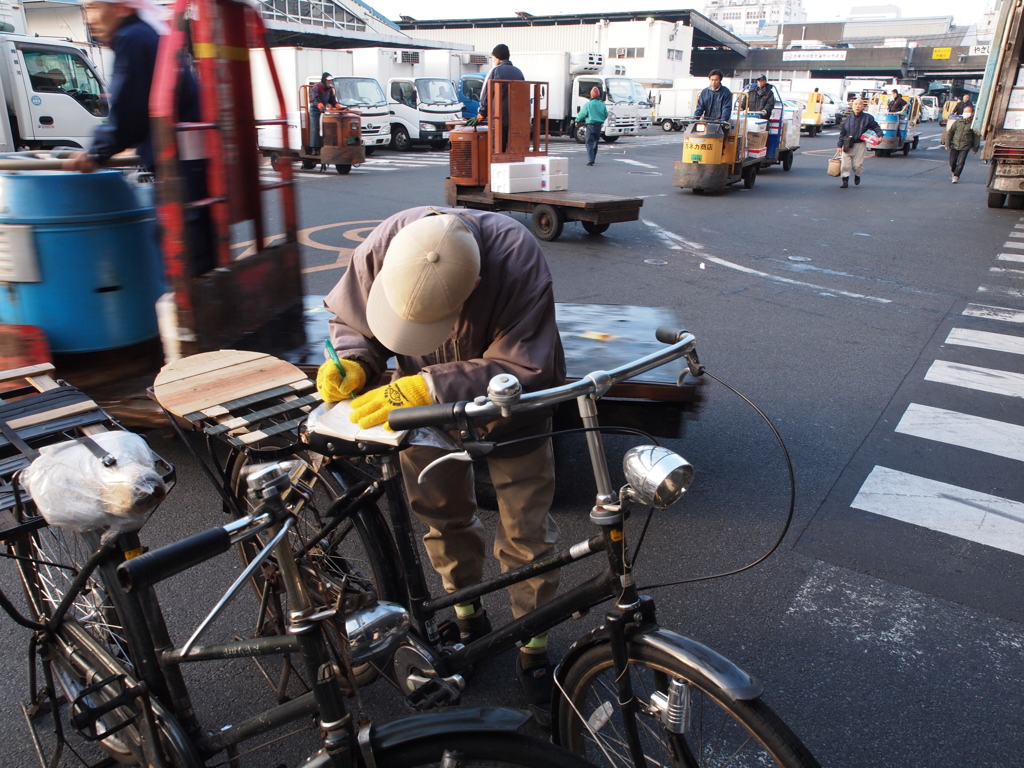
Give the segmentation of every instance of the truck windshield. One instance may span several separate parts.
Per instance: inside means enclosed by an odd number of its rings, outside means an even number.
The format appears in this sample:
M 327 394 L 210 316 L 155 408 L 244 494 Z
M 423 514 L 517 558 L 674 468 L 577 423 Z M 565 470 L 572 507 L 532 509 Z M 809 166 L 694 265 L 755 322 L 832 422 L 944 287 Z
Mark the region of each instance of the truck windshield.
M 386 104 L 384 93 L 377 81 L 371 78 L 335 78 L 334 83 L 337 93 L 337 97 L 340 104 L 345 106 L 366 107 L 380 107 Z
M 640 84 L 633 81 L 633 93 L 634 99 L 638 104 L 642 104 L 644 106 L 653 106 L 649 99 L 645 88 Z
M 459 104 L 452 81 L 444 79 L 424 78 L 418 78 L 415 82 L 420 102 L 427 104 Z
M 462 87 L 463 93 L 466 99 L 479 102 L 483 84 L 483 79 L 477 78 L 467 78 L 462 80 Z
M 631 103 L 634 101 L 633 92 L 633 81 L 626 78 L 606 78 L 606 86 L 607 100 L 614 103 Z
M 21 48 L 32 89 L 38 93 L 64 94 L 75 100 L 91 114 L 99 117 L 108 116 L 109 109 L 100 80 L 81 54 L 64 50 Z

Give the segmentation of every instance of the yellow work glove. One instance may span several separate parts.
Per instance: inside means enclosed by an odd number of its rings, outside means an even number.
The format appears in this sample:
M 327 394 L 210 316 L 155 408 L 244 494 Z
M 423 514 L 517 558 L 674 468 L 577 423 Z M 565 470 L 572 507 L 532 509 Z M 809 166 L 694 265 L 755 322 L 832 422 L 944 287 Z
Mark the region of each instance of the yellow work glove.
M 362 366 L 354 360 L 340 359 L 341 370 L 334 361 L 329 360 L 322 364 L 318 370 L 316 382 L 317 389 L 324 402 L 330 403 L 350 398 L 353 392 L 362 388 L 366 382 L 366 373 Z
M 422 375 L 414 375 L 401 378 L 389 384 L 370 391 L 353 400 L 350 420 L 365 429 L 384 424 L 389 429 L 387 425 L 388 414 L 393 410 L 407 407 L 428 405 L 432 402 L 427 384 Z

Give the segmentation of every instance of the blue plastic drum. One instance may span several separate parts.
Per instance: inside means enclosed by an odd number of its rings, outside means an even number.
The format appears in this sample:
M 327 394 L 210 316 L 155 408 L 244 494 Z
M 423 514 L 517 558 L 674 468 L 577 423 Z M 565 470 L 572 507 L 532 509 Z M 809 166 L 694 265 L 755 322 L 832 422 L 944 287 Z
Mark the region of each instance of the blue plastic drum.
M 158 336 L 155 303 L 163 291 L 162 261 L 156 246 L 154 208 L 144 206 L 119 171 L 104 171 L 88 174 L 52 172 L 0 172 L 0 322 L 38 326 L 45 331 L 53 353 L 77 353 L 116 349 L 151 340 Z

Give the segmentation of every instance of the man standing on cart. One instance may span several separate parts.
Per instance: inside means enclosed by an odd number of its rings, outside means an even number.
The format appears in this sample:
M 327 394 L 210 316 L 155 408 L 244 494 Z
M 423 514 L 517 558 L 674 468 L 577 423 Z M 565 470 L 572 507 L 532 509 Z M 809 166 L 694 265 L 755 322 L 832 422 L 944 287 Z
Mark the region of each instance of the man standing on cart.
M 723 73 L 718 69 L 713 69 L 709 75 L 710 86 L 702 90 L 698 98 L 698 103 L 695 112 L 695 117 L 711 121 L 718 121 L 727 122 L 731 119 L 732 103 L 732 94 L 730 90 L 722 85 Z
M 757 78 L 756 84 L 751 86 L 748 92 L 748 113 L 752 115 L 770 119 L 773 110 L 775 106 L 775 99 L 772 87 L 768 84 L 766 75 L 762 75 Z
M 551 272 L 535 237 L 527 228 L 504 214 L 471 210 L 419 207 L 397 213 L 381 223 L 353 253 L 349 268 L 324 302 L 334 316 L 329 322 L 330 338 L 340 362 L 326 361 L 318 372 L 317 387 L 326 403 L 353 398 L 351 418 L 363 428 L 385 424 L 392 409 L 471 400 L 486 392 L 491 377 L 505 373 L 516 375 L 526 392 L 562 385 L 567 370 L 556 324 Z M 501 511 L 493 549 L 504 573 L 551 554 L 560 532 L 549 512 L 554 493 L 554 469 L 550 412 L 539 411 L 479 426 L 477 438 L 492 441 L 537 437 L 492 451 L 486 458 Z M 426 466 L 448 452 L 435 448 L 411 445 L 399 454 L 411 509 L 429 528 L 423 540 L 431 562 L 449 592 L 474 585 L 482 580 L 485 551 L 484 527 L 477 515 L 472 464 L 447 460 L 431 470 L 422 486 L 417 477 Z M 517 655 L 516 670 L 526 698 L 540 722 L 548 718 L 552 683 L 546 635 L 532 638 Z M 517 618 L 552 600 L 557 590 L 560 572 L 552 571 L 508 587 L 513 617 Z M 462 643 L 469 643 L 491 631 L 487 615 L 479 598 L 455 608 Z M 398 364 L 390 384 L 375 388 L 393 354 Z
M 320 81 L 310 90 L 309 105 L 310 124 L 309 133 L 311 154 L 318 155 L 323 144 L 321 132 L 321 116 L 332 106 L 337 108 L 338 103 L 331 73 L 324 72 Z

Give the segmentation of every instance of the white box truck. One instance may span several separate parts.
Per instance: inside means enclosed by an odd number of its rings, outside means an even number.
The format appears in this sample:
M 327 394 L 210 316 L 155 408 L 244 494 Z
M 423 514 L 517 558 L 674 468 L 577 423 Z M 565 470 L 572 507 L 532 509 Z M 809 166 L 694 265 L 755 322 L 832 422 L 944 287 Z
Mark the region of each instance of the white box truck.
M 634 83 L 629 77 L 604 74 L 605 60 L 603 54 L 558 52 L 517 52 L 512 62 L 521 69 L 527 81 L 546 81 L 549 85 L 546 93 L 548 116 L 548 128 L 551 135 L 570 134 L 579 110 L 590 98 L 590 91 L 595 85 L 601 89 L 609 116 L 603 127 L 602 138 L 607 142 L 613 142 L 623 135 L 636 135 L 638 127 L 638 112 L 634 94 Z M 581 144 L 585 139 L 585 129 L 580 128 L 574 136 Z
M 458 98 L 456 87 L 449 74 L 430 76 L 425 60 L 425 51 L 417 50 L 381 48 L 362 48 L 353 50 L 354 73 L 360 76 L 376 79 L 384 88 L 389 113 L 392 149 L 406 151 L 416 144 L 427 144 L 436 149 L 444 149 L 448 144 L 449 123 L 461 121 L 462 105 Z
M 390 120 L 385 97 L 379 83 L 372 78 L 353 76 L 353 55 L 351 50 L 341 50 L 284 47 L 271 49 L 275 67 L 284 97 L 289 130 L 290 149 L 298 152 L 301 133 L 299 103 L 299 86 L 319 82 L 323 72 L 329 72 L 333 77 L 339 103 L 360 112 L 362 142 L 369 156 L 375 148 L 388 145 L 391 140 Z M 265 52 L 261 49 L 253 49 L 250 53 L 250 66 L 253 82 L 254 109 L 256 120 L 278 118 L 279 106 L 270 75 Z M 281 149 L 281 128 L 277 126 L 258 127 L 258 143 L 260 147 Z
M 91 145 L 95 128 L 108 122 L 109 106 L 105 95 L 106 87 L 93 64 L 77 46 L 61 41 L 17 34 L 0 34 L 3 55 L 0 65 L 0 88 L 3 98 L 0 104 L 0 149 L 8 151 L 62 147 L 86 148 Z

